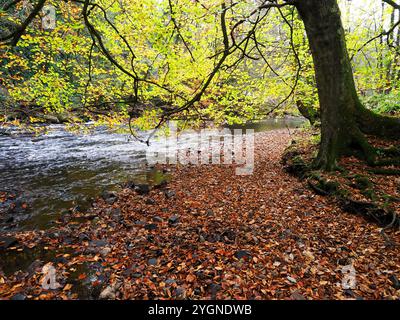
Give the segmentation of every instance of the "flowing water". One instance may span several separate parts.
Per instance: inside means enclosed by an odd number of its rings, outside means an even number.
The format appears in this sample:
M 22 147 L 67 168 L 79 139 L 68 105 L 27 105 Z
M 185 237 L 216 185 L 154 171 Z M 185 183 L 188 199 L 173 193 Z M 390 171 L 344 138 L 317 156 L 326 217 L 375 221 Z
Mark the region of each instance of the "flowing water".
M 36 136 L 20 134 L 15 129 L 6 131 L 12 135 L 0 135 L 0 244 L 2 240 L 2 231 L 44 229 L 49 228 L 63 212 L 78 206 L 80 211 L 90 206 L 94 198 L 100 195 L 103 191 L 116 189 L 128 180 L 138 183 L 157 184 L 168 178 L 164 173 L 158 171 L 147 165 L 146 155 L 147 145 L 139 142 L 127 134 L 113 133 L 104 128 L 99 128 L 87 134 L 74 134 L 69 132 L 62 126 L 49 126 L 47 134 Z M 0 246 L 0 275 L 11 276 L 21 271 L 30 276 L 46 263 L 51 262 L 55 265 L 63 261 L 59 251 L 51 251 L 41 244 L 31 249 L 24 247 L 19 250 L 6 250 Z M 107 285 L 108 274 L 98 262 L 76 264 L 76 270 L 61 280 L 72 285 L 72 293 L 77 294 L 79 299 L 98 299 L 100 292 Z M 256 132 L 298 127 L 303 123 L 303 119 L 293 119 L 267 120 L 230 128 L 252 129 Z M 178 144 L 177 149 L 195 146 L 195 134 L 187 132 Z M 164 145 L 159 141 L 152 141 L 151 149 L 161 151 Z M 13 295 L 12 299 L 27 299 L 24 292 Z M 80 280 L 79 274 L 87 274 L 85 280 Z M 4 128 L 0 128 L 0 132 L 4 132 Z
M 0 135 L 0 192 L 8 193 L 8 199 L 0 203 L 0 230 L 31 229 L 45 229 L 51 226 L 55 219 L 64 211 L 79 205 L 80 209 L 88 207 L 95 197 L 99 196 L 104 190 L 112 190 L 117 188 L 126 181 L 132 181 L 151 184 L 163 179 L 163 175 L 146 165 L 146 155 L 147 145 L 139 142 L 127 134 L 114 133 L 104 128 L 99 128 L 87 134 L 76 134 L 66 131 L 62 125 L 53 125 L 48 128 L 48 133 L 38 136 L 20 134 L 10 131 L 11 135 Z M 304 120 L 297 118 L 288 119 L 270 119 L 234 128 L 248 128 L 253 129 L 257 132 L 285 128 L 293 128 L 299 126 Z M 152 147 L 157 147 L 158 142 L 154 140 Z M 190 143 L 190 138 L 185 140 Z

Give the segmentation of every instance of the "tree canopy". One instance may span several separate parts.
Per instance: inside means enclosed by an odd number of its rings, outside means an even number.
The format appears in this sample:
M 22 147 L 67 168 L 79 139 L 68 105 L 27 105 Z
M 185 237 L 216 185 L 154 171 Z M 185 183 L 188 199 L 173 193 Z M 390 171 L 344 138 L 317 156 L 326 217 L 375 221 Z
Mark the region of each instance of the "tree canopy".
M 59 114 L 68 113 L 76 121 L 87 118 L 121 120 L 131 114 L 136 118 L 146 116 L 146 121 L 135 120 L 138 124 L 155 123 L 163 114 L 191 120 L 192 125 L 206 119 L 231 123 L 261 118 L 271 113 L 296 113 L 294 101 L 301 100 L 304 105 L 317 109 L 318 103 L 312 60 L 302 22 L 294 8 L 270 1 L 241 1 L 233 2 L 180 0 L 104 1 L 9 1 L 4 4 L 1 15 L 3 45 L 1 51 L 2 87 L 6 87 L 15 107 L 20 109 L 35 106 Z M 382 111 L 396 110 L 397 87 L 399 80 L 398 49 L 396 45 L 400 37 L 398 31 L 398 9 L 388 4 L 382 7 L 380 3 L 341 1 L 348 45 L 355 73 L 357 88 L 371 106 Z M 44 30 L 42 23 L 42 11 L 30 20 L 35 8 L 53 4 L 56 9 L 56 29 Z M 26 27 L 23 32 L 19 31 L 18 25 Z

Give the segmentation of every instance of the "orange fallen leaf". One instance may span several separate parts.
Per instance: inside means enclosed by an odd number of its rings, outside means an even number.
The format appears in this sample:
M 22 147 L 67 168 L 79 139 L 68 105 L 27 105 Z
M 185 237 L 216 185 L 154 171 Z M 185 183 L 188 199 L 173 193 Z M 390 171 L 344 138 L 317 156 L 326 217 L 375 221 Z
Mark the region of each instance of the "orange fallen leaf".
M 63 291 L 68 291 L 72 289 L 72 284 L 66 284 L 64 288 L 63 287 Z

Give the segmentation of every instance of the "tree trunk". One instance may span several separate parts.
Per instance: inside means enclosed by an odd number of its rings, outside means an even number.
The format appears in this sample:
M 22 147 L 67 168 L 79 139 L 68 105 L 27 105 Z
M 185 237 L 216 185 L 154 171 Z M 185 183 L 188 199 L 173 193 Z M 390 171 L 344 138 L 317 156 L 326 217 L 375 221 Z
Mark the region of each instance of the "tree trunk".
M 392 89 L 392 80 L 393 78 L 392 65 L 395 58 L 391 59 L 389 59 L 389 60 L 386 67 L 386 84 L 385 93 L 388 94 Z M 395 21 L 395 14 L 396 10 L 393 6 L 392 8 L 390 22 L 390 28 L 394 27 Z M 393 44 L 394 38 L 394 32 L 393 32 L 388 35 L 388 41 Z
M 400 120 L 376 115 L 362 106 L 357 94 L 351 65 L 347 50 L 344 31 L 338 5 L 336 0 L 297 0 L 296 7 L 304 23 L 314 63 L 321 114 L 321 142 L 318 156 L 315 163 L 316 167 L 326 170 L 336 169 L 338 158 L 342 155 L 356 152 L 362 155 L 370 163 L 375 162 L 375 150 L 367 141 L 363 133 L 377 135 L 392 138 L 400 138 Z

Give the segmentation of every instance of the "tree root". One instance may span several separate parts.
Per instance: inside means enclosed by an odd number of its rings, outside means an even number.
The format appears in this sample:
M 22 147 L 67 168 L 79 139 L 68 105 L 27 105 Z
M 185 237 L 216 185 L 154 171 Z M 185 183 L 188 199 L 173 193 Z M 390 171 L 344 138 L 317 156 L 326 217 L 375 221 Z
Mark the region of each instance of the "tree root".
M 400 157 L 397 157 L 393 158 L 389 158 L 377 160 L 372 163 L 372 166 L 387 166 L 394 165 L 399 166 L 400 164 Z
M 381 226 L 387 225 L 392 217 L 392 213 L 373 202 L 355 200 L 349 197 L 341 197 L 340 199 L 341 207 L 347 212 L 354 214 L 360 215 L 364 217 L 368 220 L 376 223 Z M 394 226 L 394 221 L 393 223 L 390 227 Z
M 368 172 L 375 174 L 382 175 L 400 175 L 400 169 L 390 169 L 377 168 L 373 169 L 369 169 Z
M 326 196 L 334 194 L 339 191 L 339 185 L 337 182 L 333 181 L 328 181 L 317 176 L 313 176 L 308 179 L 307 180 L 308 185 L 318 194 Z M 313 181 L 317 181 L 314 184 Z
M 311 182 L 311 180 L 307 180 L 307 182 L 310 188 L 316 193 L 320 195 L 326 196 L 329 195 L 326 191 L 319 187 L 318 186 L 318 185 Z
M 281 162 L 284 166 L 284 170 L 291 175 L 295 176 L 301 179 L 305 178 L 305 177 L 310 170 L 310 168 L 302 158 L 301 153 L 297 150 L 289 147 L 284 153 L 282 157 Z
M 393 146 L 392 146 L 388 148 L 376 148 L 376 149 L 378 153 L 388 157 L 400 157 L 400 148 Z
M 344 211 L 362 216 L 369 221 L 377 224 L 382 227 L 384 226 L 382 234 L 385 238 L 387 245 L 394 245 L 383 231 L 396 226 L 400 226 L 400 220 L 396 213 L 386 207 L 386 205 L 381 205 L 375 202 L 371 196 L 372 201 L 361 201 L 353 199 L 346 189 L 342 189 L 339 183 L 335 181 L 325 179 L 319 176 L 316 171 L 312 171 L 312 167 L 304 161 L 299 153 L 296 153 L 293 149 L 291 152 L 287 153 L 282 161 L 286 172 L 302 180 L 306 179 L 308 186 L 316 193 L 323 196 L 330 196 L 335 197 L 338 201 L 340 206 Z M 365 187 L 368 190 L 372 190 L 369 182 Z
M 394 227 L 395 223 L 399 224 L 399 218 L 397 214 L 394 211 L 392 212 L 393 216 L 392 221 L 380 231 L 381 234 L 385 241 L 386 245 L 386 246 L 391 247 L 399 246 L 399 244 L 390 239 L 386 233 L 385 230 L 389 229 L 393 227 Z

